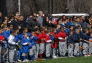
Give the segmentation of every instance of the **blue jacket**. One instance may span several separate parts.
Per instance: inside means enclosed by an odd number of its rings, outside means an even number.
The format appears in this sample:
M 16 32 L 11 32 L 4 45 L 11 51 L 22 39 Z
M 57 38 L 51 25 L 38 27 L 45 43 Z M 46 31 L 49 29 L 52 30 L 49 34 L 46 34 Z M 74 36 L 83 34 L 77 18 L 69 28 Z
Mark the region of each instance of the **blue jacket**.
M 80 24 L 82 28 L 87 28 L 88 23 L 86 22 L 82 22 L 78 23 Z
M 72 34 L 74 35 L 69 35 L 67 39 L 67 42 L 72 43 L 79 42 L 80 40 L 80 35 L 76 33 Z
M 31 36 L 31 40 L 32 46 L 35 45 L 38 39 L 39 38 L 35 36 Z
M 69 35 L 67 39 L 67 42 L 70 43 L 74 43 L 73 36 L 74 35 Z
M 80 40 L 80 34 L 75 33 L 74 35 L 73 33 L 73 41 L 75 42 L 79 42 Z
M 86 34 L 82 32 L 81 31 L 80 36 L 81 38 L 85 40 L 87 40 L 91 37 Z

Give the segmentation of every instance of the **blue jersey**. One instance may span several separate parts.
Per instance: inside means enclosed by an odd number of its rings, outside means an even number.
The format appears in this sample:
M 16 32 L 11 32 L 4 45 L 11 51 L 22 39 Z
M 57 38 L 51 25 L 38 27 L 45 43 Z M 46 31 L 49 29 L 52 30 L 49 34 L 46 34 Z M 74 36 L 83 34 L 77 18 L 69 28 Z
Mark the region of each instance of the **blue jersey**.
M 36 44 L 38 39 L 39 38 L 35 36 L 31 36 L 31 40 L 32 46 Z
M 27 33 L 27 34 L 30 38 L 32 35 L 32 34 L 28 32 Z
M 22 40 L 23 38 L 23 34 L 18 34 L 17 36 L 19 40 Z
M 30 44 L 30 40 L 31 42 L 30 38 L 23 38 L 21 44 L 22 44 L 22 50 L 21 48 L 22 53 L 28 53 L 29 51 L 29 47 L 31 47 L 31 45 L 23 45 L 25 43 L 29 43 Z
M 18 38 L 21 40 L 24 38 L 23 33 L 19 34 L 18 33 Z M 27 34 L 30 38 L 32 35 L 32 34 L 28 32 Z
M 9 30 L 4 30 L 6 31 L 2 31 L 4 32 L 2 33 L 5 38 L 6 38 L 7 40 L 10 35 L 11 31 Z

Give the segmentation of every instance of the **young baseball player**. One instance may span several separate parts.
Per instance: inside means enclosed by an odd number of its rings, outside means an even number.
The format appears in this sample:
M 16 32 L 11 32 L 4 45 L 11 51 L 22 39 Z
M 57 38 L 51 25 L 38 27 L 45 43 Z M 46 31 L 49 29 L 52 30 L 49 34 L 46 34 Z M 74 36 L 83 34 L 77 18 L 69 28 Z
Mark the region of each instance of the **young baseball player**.
M 52 56 L 53 58 L 57 58 L 58 56 L 58 41 L 59 43 L 58 36 L 58 32 L 57 34 L 56 29 L 54 33 L 53 31 L 54 40 L 51 46 L 52 48 Z
M 32 32 L 32 36 L 30 37 L 31 41 L 32 48 L 30 48 L 30 51 L 31 55 L 30 53 L 31 59 L 32 60 L 34 60 L 38 58 L 37 49 L 36 45 L 37 43 L 38 38 L 35 34 L 35 32 Z M 33 54 L 32 55 L 32 53 L 33 53 Z
M 89 39 L 89 35 L 87 33 L 89 32 L 86 31 L 83 35 L 83 42 L 82 40 L 83 44 L 83 54 L 84 56 L 88 56 L 88 54 L 89 50 L 88 52 L 89 46 L 89 42 L 87 42 Z
M 38 59 L 39 59 L 39 55 L 40 47 L 39 49 L 40 45 L 39 46 L 40 42 L 40 39 L 38 39 L 40 33 L 38 29 L 37 31 L 36 29 L 35 33 L 34 37 L 35 36 L 37 40 L 35 40 L 36 44 L 36 51 L 35 58 Z
M 79 48 L 80 36 L 80 30 L 79 29 L 75 31 L 73 35 L 74 45 L 74 56 L 79 56 Z
M 9 27 L 4 27 L 3 30 L 3 34 L 6 39 L 7 40 L 10 35 L 11 31 Z
M 29 51 L 29 47 L 31 48 L 32 47 L 30 41 L 31 43 L 31 41 L 28 35 L 25 33 L 23 36 L 21 44 L 22 44 L 22 50 L 21 48 L 22 54 L 22 58 L 23 62 L 27 62 L 28 60 L 28 53 L 30 56 Z M 31 46 L 29 46 L 29 45 L 30 45 Z
M 0 63 L 6 62 L 4 61 L 5 59 L 3 57 L 4 53 L 2 53 L 4 50 L 3 51 L 4 47 L 4 41 L 5 39 L 2 33 L 2 29 L 0 29 Z
M 66 32 L 65 33 L 63 29 L 62 28 L 61 32 L 58 33 L 59 45 L 59 52 L 60 56 L 65 56 L 67 50 L 66 37 L 67 37 Z
M 46 58 L 49 59 L 51 56 L 51 42 L 52 44 L 53 36 L 50 34 L 49 30 L 46 37 L 46 52 L 45 50 L 46 54 Z
M 74 32 L 72 31 L 71 30 L 70 34 L 67 39 L 68 51 L 68 57 L 73 57 L 74 44 L 73 36 Z
M 16 38 L 15 37 L 17 33 L 16 34 L 16 30 L 12 31 L 12 32 L 8 38 L 9 48 L 9 62 L 11 63 L 15 62 L 15 55 L 16 49 L 16 45 L 18 45 L 17 41 L 16 43 Z
M 38 37 L 39 41 L 40 39 L 39 46 L 39 57 L 42 58 L 44 57 L 45 47 L 46 36 L 46 32 L 43 30 L 42 30 Z

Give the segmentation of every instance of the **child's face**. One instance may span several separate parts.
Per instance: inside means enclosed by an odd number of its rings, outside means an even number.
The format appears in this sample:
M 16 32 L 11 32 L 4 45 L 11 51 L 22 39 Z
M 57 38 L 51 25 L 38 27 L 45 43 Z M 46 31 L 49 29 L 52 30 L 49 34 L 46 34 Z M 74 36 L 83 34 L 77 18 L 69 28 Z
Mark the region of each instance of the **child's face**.
M 70 32 L 70 35 L 73 35 L 73 32 Z
M 1 18 L 2 14 L 0 11 L 0 16 Z
M 35 32 L 32 32 L 33 37 L 35 34 Z
M 2 33 L 2 30 L 0 30 L 0 33 Z
M 25 29 L 24 32 L 28 32 L 28 29 Z
M 80 30 L 77 30 L 76 33 L 80 33 Z
M 72 30 L 75 28 L 73 27 L 69 28 Z
M 49 31 L 47 34 L 50 35 L 51 35 Z
M 4 27 L 3 30 L 7 30 L 7 27 Z
M 75 20 L 78 22 L 80 22 L 80 19 L 78 18 Z
M 90 35 L 92 38 L 92 33 Z
M 17 35 L 16 31 L 14 34 L 15 35 Z
M 37 14 L 35 13 L 32 15 L 37 16 Z
M 38 29 L 35 33 L 39 33 Z
M 10 29 L 13 29 L 13 26 L 10 26 Z
M 24 37 L 27 38 L 29 36 L 26 34 L 24 34 Z

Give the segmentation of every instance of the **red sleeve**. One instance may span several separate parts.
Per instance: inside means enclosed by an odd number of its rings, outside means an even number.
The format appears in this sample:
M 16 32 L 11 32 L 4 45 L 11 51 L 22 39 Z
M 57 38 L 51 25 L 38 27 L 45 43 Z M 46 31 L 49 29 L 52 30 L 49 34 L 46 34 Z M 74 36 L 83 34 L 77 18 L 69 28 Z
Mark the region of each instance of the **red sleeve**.
M 5 39 L 4 36 L 0 36 L 0 40 L 4 40 Z

